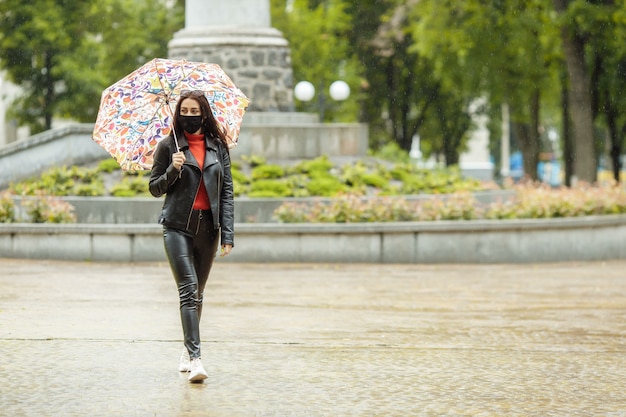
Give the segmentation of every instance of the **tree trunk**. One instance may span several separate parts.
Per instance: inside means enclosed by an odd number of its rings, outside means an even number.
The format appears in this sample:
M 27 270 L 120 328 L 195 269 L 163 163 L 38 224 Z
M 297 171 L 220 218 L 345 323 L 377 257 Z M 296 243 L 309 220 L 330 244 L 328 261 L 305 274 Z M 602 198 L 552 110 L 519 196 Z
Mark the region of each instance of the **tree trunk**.
M 612 161 L 612 171 L 614 180 L 618 183 L 620 182 L 621 161 L 620 158 L 622 150 L 622 139 L 618 125 L 618 119 L 619 115 L 612 99 L 612 92 L 605 83 L 602 93 L 604 99 L 602 108 L 603 108 L 606 119 L 609 132 L 611 149 L 609 153 Z M 597 81 L 604 72 L 604 59 L 599 55 L 595 59 L 594 74 L 594 85 L 602 85 Z M 602 95 L 598 92 L 594 98 L 594 112 L 601 111 L 596 99 Z
M 591 183 L 595 182 L 597 178 L 597 157 L 594 146 L 592 96 L 590 78 L 585 67 L 584 41 L 577 35 L 564 27 L 561 32 L 566 64 L 568 72 L 570 85 L 568 98 L 571 115 L 573 163 L 573 178 Z M 554 0 L 555 9 L 559 12 L 565 11 L 569 2 L 565 0 Z
M 512 127 L 516 134 L 523 158 L 523 166 L 526 179 L 530 179 L 536 181 L 538 178 L 537 168 L 539 160 L 539 135 L 540 99 L 540 93 L 537 89 L 533 94 L 529 106 L 529 112 L 531 116 L 531 121 L 529 124 L 525 123 L 513 122 Z
M 45 66 L 46 70 L 45 79 L 45 85 L 44 100 L 45 104 L 44 109 L 44 126 L 45 130 L 51 129 L 52 125 L 53 111 L 51 110 L 55 107 L 53 106 L 54 96 L 54 79 L 52 74 L 52 70 L 53 66 L 51 54 L 46 52 L 45 55 Z
M 569 96 L 569 90 L 567 84 L 567 77 L 564 72 L 561 81 L 561 95 L 562 117 L 563 156 L 565 179 L 565 184 L 567 187 L 571 187 L 571 179 L 573 175 L 573 162 L 574 156 L 572 147 L 571 128 L 571 123 L 568 98 Z
M 511 125 L 513 131 L 515 132 L 523 159 L 524 179 L 526 180 L 530 179 L 534 181 L 537 179 L 537 169 L 536 165 L 533 166 L 532 160 L 537 158 L 533 156 L 529 146 L 530 142 L 530 132 L 532 129 L 528 123 L 512 122 Z
M 540 147 L 539 129 L 540 119 L 540 93 L 539 89 L 536 89 L 531 98 L 529 105 L 529 111 L 531 118 L 531 122 L 528 139 L 530 141 L 526 144 L 527 148 L 527 152 L 529 156 L 528 167 L 532 173 L 531 177 L 534 181 L 538 179 L 537 167 L 538 167 Z
M 605 109 L 605 114 L 607 119 L 607 123 L 611 140 L 611 145 L 610 154 L 612 161 L 612 167 L 613 177 L 616 182 L 620 182 L 621 163 L 620 158 L 622 150 L 621 139 L 617 122 L 617 113 L 608 99 Z

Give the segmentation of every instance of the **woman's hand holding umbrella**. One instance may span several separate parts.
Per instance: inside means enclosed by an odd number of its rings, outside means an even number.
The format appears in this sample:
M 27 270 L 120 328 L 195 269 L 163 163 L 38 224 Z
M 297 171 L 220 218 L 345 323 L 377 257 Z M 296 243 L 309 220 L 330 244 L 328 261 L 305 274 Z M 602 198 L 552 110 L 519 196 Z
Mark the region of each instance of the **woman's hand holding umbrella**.
M 185 161 L 186 160 L 183 152 L 181 151 L 172 154 L 172 164 L 176 169 L 180 171 Z

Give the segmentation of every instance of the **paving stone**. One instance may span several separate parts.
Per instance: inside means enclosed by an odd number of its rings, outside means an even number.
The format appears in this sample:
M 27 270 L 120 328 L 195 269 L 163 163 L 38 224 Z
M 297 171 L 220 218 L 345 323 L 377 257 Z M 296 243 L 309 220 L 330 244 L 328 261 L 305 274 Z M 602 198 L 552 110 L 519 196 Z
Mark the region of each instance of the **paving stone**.
M 593 416 L 626 417 L 626 273 L 626 262 L 501 265 L 252 264 L 217 263 L 206 291 L 202 325 L 203 361 L 210 376 L 203 384 L 190 384 L 176 366 L 182 343 L 175 286 L 167 264 L 93 263 L 0 259 L 0 416 L 304 416 Z

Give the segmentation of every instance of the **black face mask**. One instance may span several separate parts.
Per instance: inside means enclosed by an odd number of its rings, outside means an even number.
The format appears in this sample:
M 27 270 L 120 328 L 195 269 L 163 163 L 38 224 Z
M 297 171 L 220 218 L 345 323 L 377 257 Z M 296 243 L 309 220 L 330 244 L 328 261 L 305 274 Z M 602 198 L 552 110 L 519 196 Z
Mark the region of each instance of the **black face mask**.
M 191 134 L 197 132 L 202 126 L 202 115 L 195 115 L 193 116 L 178 116 L 178 120 L 183 129 L 187 132 Z

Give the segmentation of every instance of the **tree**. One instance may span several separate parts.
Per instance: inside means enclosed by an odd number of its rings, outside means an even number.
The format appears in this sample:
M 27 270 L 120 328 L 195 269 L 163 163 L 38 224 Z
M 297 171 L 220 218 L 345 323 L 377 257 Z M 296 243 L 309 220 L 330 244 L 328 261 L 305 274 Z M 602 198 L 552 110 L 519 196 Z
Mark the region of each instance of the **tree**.
M 432 77 L 432 66 L 428 59 L 411 50 L 414 43 L 412 35 L 407 29 L 408 15 L 416 0 L 412 0 L 402 3 L 390 9 L 390 14 L 379 27 L 376 34 L 370 43 L 372 52 L 378 59 L 382 66 L 383 70 L 381 74 L 370 74 L 383 91 L 371 98 L 375 99 L 379 105 L 378 111 L 383 111 L 383 118 L 390 126 L 392 139 L 405 151 L 410 151 L 413 137 L 417 134 L 425 119 L 427 111 L 434 101 L 440 90 L 440 81 Z
M 351 50 L 355 55 L 359 65 L 360 86 L 361 93 L 358 120 L 369 124 L 370 136 L 370 143 L 376 147 L 392 139 L 388 126 L 388 121 L 385 117 L 386 112 L 383 108 L 384 104 L 395 91 L 390 91 L 386 74 L 388 66 L 387 58 L 378 53 L 373 41 L 377 37 L 384 18 L 392 11 L 395 4 L 394 0 L 347 0 L 347 13 L 351 15 L 353 24 L 347 35 Z
M 340 121 L 351 122 L 356 120 L 358 110 L 358 90 L 359 80 L 357 63 L 350 51 L 346 36 L 351 27 L 351 17 L 346 11 L 346 6 L 343 0 L 327 0 L 311 2 L 304 0 L 272 0 L 271 5 L 273 26 L 282 31 L 284 36 L 290 43 L 294 78 L 296 82 L 310 81 L 316 87 L 316 99 L 310 103 L 296 102 L 298 110 L 319 112 L 324 121 Z M 357 92 L 340 104 L 331 102 L 326 93 L 332 82 L 343 79 L 350 87 L 352 92 Z
M 182 15 L 179 8 L 169 9 L 163 0 L 145 0 L 138 2 L 131 0 L 37 0 L 22 2 L 15 0 L 3 0 L 0 4 L 0 67 L 6 70 L 10 80 L 22 88 L 24 94 L 14 102 L 11 114 L 21 124 L 30 126 L 33 133 L 51 128 L 53 117 L 58 116 L 91 123 L 95 119 L 102 90 L 122 76 L 154 56 L 166 56 L 167 43 L 176 29 L 182 27 Z
M 66 77 L 64 70 L 65 61 L 69 59 L 68 52 L 76 49 L 85 35 L 85 29 L 78 19 L 87 12 L 90 4 L 79 0 L 56 1 L 50 0 L 35 0 L 27 3 L 16 0 L 5 0 L 0 3 L 0 64 L 7 72 L 11 81 L 21 86 L 26 93 L 15 102 L 12 114 L 19 122 L 29 125 L 35 132 L 50 128 L 55 110 L 58 106 Z
M 545 1 L 502 0 L 489 3 L 473 0 L 451 0 L 444 2 L 425 0 L 415 6 L 412 30 L 416 41 L 415 48 L 422 54 L 433 60 L 436 73 L 444 85 L 456 85 L 466 96 L 485 97 L 493 108 L 500 108 L 503 102 L 509 105 L 514 129 L 518 135 L 525 163 L 525 171 L 533 178 L 537 177 L 536 167 L 539 149 L 539 130 L 542 93 L 552 93 L 556 71 L 555 58 L 555 46 L 551 36 L 554 26 L 550 24 L 550 17 Z
M 370 129 L 374 134 L 373 146 L 377 147 L 392 139 L 402 149 L 409 152 L 414 137 L 426 127 L 427 116 L 437 101 L 443 99 L 441 80 L 433 76 L 432 62 L 426 57 L 413 50 L 414 42 L 412 34 L 409 29 L 410 21 L 410 12 L 417 2 L 413 0 L 407 1 L 369 1 L 365 2 L 352 0 L 348 9 L 354 17 L 354 25 L 350 35 L 350 41 L 361 63 L 364 91 L 365 95 L 361 105 L 361 120 L 370 123 Z M 457 128 L 463 123 L 461 118 L 447 117 L 457 110 L 442 106 L 434 114 L 444 113 L 442 118 L 434 119 L 440 121 L 446 118 L 446 126 L 435 123 L 428 126 L 429 132 L 422 143 L 429 149 L 440 150 L 441 146 L 429 142 L 450 139 L 446 133 L 451 126 L 458 122 Z M 446 161 L 458 161 L 458 146 L 453 146 L 447 155 Z M 458 139 L 462 143 L 462 134 Z M 448 140 L 445 144 L 454 143 Z
M 555 10 L 565 17 L 561 32 L 563 48 L 568 75 L 569 86 L 568 91 L 568 107 L 571 114 L 571 122 L 573 161 L 573 175 L 580 180 L 591 182 L 595 182 L 597 169 L 597 157 L 594 142 L 591 80 L 586 62 L 585 37 L 577 28 L 579 23 L 574 19 L 568 20 L 565 15 L 570 5 L 574 7 L 582 3 L 578 0 L 553 0 Z
M 593 118 L 597 126 L 605 126 L 610 140 L 608 153 L 612 161 L 613 178 L 620 182 L 621 158 L 626 131 L 626 98 L 622 93 L 626 87 L 626 7 L 619 5 L 612 1 L 604 1 L 599 4 L 579 4 L 577 8 L 572 8 L 572 13 L 576 15 L 576 20 L 585 24 L 578 26 L 578 30 L 583 33 L 586 40 L 586 50 L 589 57 L 587 64 L 590 68 L 591 88 Z M 596 150 L 603 151 L 596 142 Z

